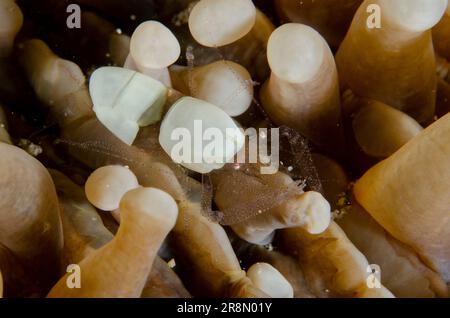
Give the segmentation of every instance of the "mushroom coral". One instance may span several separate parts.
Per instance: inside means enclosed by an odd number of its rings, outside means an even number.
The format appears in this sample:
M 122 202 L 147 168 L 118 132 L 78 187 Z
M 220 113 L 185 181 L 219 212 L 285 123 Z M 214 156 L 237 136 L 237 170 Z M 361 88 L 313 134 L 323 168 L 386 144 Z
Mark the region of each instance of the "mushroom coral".
M 100 216 L 92 205 L 88 202 L 86 197 L 82 188 L 74 183 L 67 177 L 61 173 L 55 170 L 49 170 L 51 174 L 56 186 L 60 202 L 64 235 L 65 241 L 63 259 L 64 267 L 71 264 L 77 264 L 95 251 L 102 247 L 114 238 L 113 234 L 107 229 L 103 223 Z M 156 256 L 145 286 L 140 297 L 188 297 L 189 294 L 178 277 L 162 259 Z
M 377 291 L 369 291 L 366 283 L 368 262 L 364 255 L 356 248 L 337 224 L 330 220 L 330 205 L 318 192 L 309 192 L 303 193 L 289 176 L 280 172 L 274 175 L 259 175 L 247 167 L 243 167 L 243 172 L 231 168 L 226 171 L 216 171 L 212 177 L 212 182 L 216 189 L 215 201 L 222 213 L 247 213 L 246 217 L 235 223 L 231 224 L 232 229 L 243 239 L 255 244 L 266 244 L 272 241 L 275 229 L 279 230 L 275 243 L 288 255 L 295 255 L 305 275 L 308 285 L 314 291 L 327 289 L 336 297 L 392 297 L 391 293 L 384 287 Z M 264 196 L 270 197 L 271 205 L 265 210 L 254 211 Z M 284 192 L 286 198 L 276 195 L 279 191 Z
M 393 237 L 385 230 L 353 199 L 351 207 L 336 221 L 342 228 L 352 242 L 367 258 L 371 263 L 380 265 L 381 271 L 381 280 L 386 287 L 397 297 L 409 298 L 448 297 L 449 291 L 443 279 L 434 271 L 424 264 L 413 250 Z
M 42 296 L 55 297 L 240 297 L 251 298 L 282 297 L 448 297 L 450 293 L 450 217 L 448 212 L 450 109 L 449 45 L 450 7 L 448 0 L 307 0 L 299 2 L 280 0 L 269 2 L 245 0 L 129 0 L 80 0 L 82 29 L 71 29 L 66 20 L 69 1 L 20 1 L 0 0 L 0 104 L 8 107 L 10 138 L 5 113 L 0 109 L 0 297 Z M 205 154 L 209 131 L 201 131 L 203 147 L 198 147 L 196 120 L 202 122 L 202 129 L 218 129 L 225 138 L 225 146 Z M 68 175 L 47 168 L 11 143 L 17 140 L 20 147 L 38 143 L 45 151 L 37 157 L 48 167 L 61 169 Z M 255 146 L 252 132 L 263 127 L 281 131 L 270 138 L 262 131 Z M 71 268 L 80 269 L 81 288 L 70 288 Z M 381 283 L 372 289 L 373 263 L 381 268 Z M 189 145 L 194 158 L 187 159 L 186 132 L 195 134 Z M 267 159 L 276 160 L 277 171 L 267 173 Z M 176 144 L 184 155 L 173 153 L 177 132 L 184 141 Z M 28 131 L 16 126 L 16 122 L 26 122 Z M 252 146 L 261 161 L 257 161 L 247 146 Z M 262 154 L 270 144 L 271 158 Z M 27 20 L 17 40 L 23 22 L 22 9 Z M 23 74 L 30 85 L 21 84 Z
M 270 119 L 277 125 L 284 125 L 296 129 L 309 139 L 314 144 L 327 152 L 334 153 L 339 152 L 343 144 L 343 133 L 341 123 L 341 115 L 338 78 L 336 67 L 332 52 L 325 41 L 317 31 L 305 25 L 293 23 L 289 23 L 281 26 L 274 31 L 270 37 L 267 50 L 268 61 L 272 72 L 269 78 L 262 88 L 260 94 L 261 102 Z
M 349 172 L 354 173 L 357 177 L 364 173 L 375 164 L 388 157 L 394 153 L 423 130 L 426 125 L 422 126 L 413 118 L 407 114 L 385 103 L 356 95 L 350 90 L 345 90 L 342 95 L 343 117 L 346 140 L 346 155 Z
M 152 188 L 139 188 L 126 193 L 120 202 L 121 218 L 121 224 L 116 235 L 111 241 L 82 260 L 79 264 L 81 271 L 81 287 L 72 289 L 68 287 L 66 283 L 68 274 L 62 278 L 51 290 L 48 297 L 74 297 L 78 298 L 87 297 L 139 297 L 144 289 L 146 282 L 159 248 L 167 235 L 175 224 L 178 213 L 178 209 L 176 203 L 171 196 L 160 190 Z
M 444 282 L 437 273 L 426 266 L 412 249 L 403 244 L 393 237 L 376 222 L 355 200 L 348 196 L 352 186 L 344 169 L 336 161 L 314 153 L 313 157 L 327 198 L 333 198 L 335 222 L 340 226 L 351 241 L 367 258 L 370 264 L 378 264 L 381 269 L 381 282 L 397 297 L 443 297 L 448 296 L 448 290 Z
M 59 275 L 63 243 L 62 229 L 57 196 L 54 184 L 48 172 L 41 163 L 21 149 L 4 143 L 0 143 L 0 168 L 2 177 L 0 181 L 0 242 L 6 247 L 32 270 L 40 287 L 43 292 L 52 285 Z
M 396 108 L 408 114 L 421 124 L 430 122 L 434 116 L 436 95 L 435 56 L 432 43 L 431 28 L 438 23 L 444 13 L 447 4 L 447 0 L 430 1 L 426 0 L 400 0 L 396 1 L 384 0 L 366 0 L 360 6 L 354 18 L 351 26 L 336 56 L 336 61 L 342 88 L 350 88 L 356 95 L 379 101 Z M 382 22 L 382 28 L 370 28 L 367 22 L 368 16 L 366 10 L 371 3 L 377 5 L 381 8 Z
M 94 169 L 105 165 L 116 164 L 128 165 L 138 178 L 139 183 L 144 186 L 158 188 L 170 194 L 178 203 L 180 215 L 173 232 L 178 248 L 178 253 L 193 265 L 194 271 L 200 274 L 196 286 L 202 286 L 201 292 L 210 291 L 212 295 L 222 296 L 231 295 L 244 297 L 265 295 L 251 283 L 242 270 L 224 230 L 220 225 L 209 220 L 203 214 L 200 204 L 189 200 L 189 193 L 197 188 L 194 181 L 188 177 L 172 161 L 158 162 L 159 156 L 122 142 L 111 133 L 94 117 L 91 100 L 87 91 L 83 74 L 76 64 L 58 57 L 40 40 L 30 40 L 25 43 L 20 53 L 23 67 L 40 100 L 48 107 L 50 112 L 62 129 L 62 137 L 65 143 L 69 145 L 69 154 Z M 168 95 L 168 104 L 172 104 L 180 95 Z M 204 239 L 205 235 L 211 238 L 207 243 Z M 49 77 L 53 80 L 43 80 Z
M 372 216 L 379 223 L 392 235 L 405 244 L 410 246 L 418 253 L 425 263 L 440 274 L 445 281 L 450 281 L 450 251 L 448 247 L 450 240 L 450 216 L 448 211 L 449 197 L 447 193 L 450 183 L 448 160 L 450 149 L 448 139 L 450 132 L 450 115 L 446 115 L 430 126 L 394 154 L 371 169 L 355 184 L 354 193 L 357 200 Z
M 393 298 L 392 294 L 387 288 L 382 285 L 380 289 L 370 289 L 367 283 L 367 270 L 369 263 L 365 257 L 352 243 L 345 234 L 343 230 L 333 221 L 326 231 L 318 235 L 310 234 L 300 228 L 284 229 L 280 235 L 280 247 L 285 253 L 295 256 L 302 267 L 307 282 L 317 290 L 327 290 L 329 294 L 334 297 L 381 298 Z

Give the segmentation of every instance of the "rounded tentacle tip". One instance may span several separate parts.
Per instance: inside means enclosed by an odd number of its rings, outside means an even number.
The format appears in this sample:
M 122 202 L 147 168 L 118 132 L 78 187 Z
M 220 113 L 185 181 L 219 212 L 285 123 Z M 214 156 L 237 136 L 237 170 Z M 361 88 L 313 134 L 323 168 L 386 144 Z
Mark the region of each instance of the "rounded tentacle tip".
M 139 217 L 150 217 L 156 226 L 156 223 L 161 230 L 169 231 L 174 227 L 178 216 L 178 207 L 176 202 L 170 195 L 163 191 L 155 188 L 147 188 L 141 187 L 127 192 L 123 197 L 120 203 L 120 209 L 123 219 L 132 215 Z
M 320 193 L 311 191 L 304 194 L 299 198 L 299 202 L 301 206 L 304 222 L 302 227 L 310 234 L 319 234 L 324 232 L 329 227 L 331 220 L 331 208 L 329 203 Z
M 249 268 L 247 272 L 247 276 L 252 282 L 256 287 L 268 295 L 273 298 L 293 298 L 294 294 L 292 285 L 288 282 L 286 278 L 275 268 L 271 265 L 267 263 L 256 263 Z
M 432 28 L 440 21 L 448 6 L 448 0 L 394 0 L 396 1 L 388 0 L 379 0 L 383 11 L 382 12 L 387 19 L 396 26 L 404 30 L 414 32 L 423 32 Z
M 253 102 L 254 90 L 254 84 L 251 76 L 247 69 L 241 65 L 229 60 L 221 60 L 203 66 L 192 69 L 186 69 L 178 70 L 174 66 L 172 73 L 177 80 L 174 80 L 174 88 L 179 90 L 187 95 L 191 95 L 196 98 L 206 101 L 223 109 L 229 116 L 234 117 L 240 116 L 247 111 Z
M 92 204 L 97 208 L 104 211 L 113 211 L 119 208 L 120 201 L 126 192 L 139 187 L 138 180 L 132 171 L 125 167 L 117 165 L 112 165 L 99 168 L 90 175 L 85 185 L 85 190 L 86 196 L 91 204 Z
M 268 42 L 267 55 L 269 64 L 272 71 L 277 77 L 289 82 L 296 83 L 302 83 L 313 79 L 322 67 L 326 57 L 327 51 L 331 52 L 322 36 L 312 28 L 308 26 L 296 23 L 289 23 L 281 26 L 274 31 L 270 37 Z
M 251 0 L 201 0 L 195 5 L 190 14 L 188 23 L 190 31 L 195 40 L 202 45 L 209 47 L 218 47 L 230 44 L 240 39 L 250 32 L 256 21 L 257 10 Z
M 162 69 L 171 65 L 177 61 L 181 52 L 180 44 L 175 36 L 166 26 L 159 22 L 151 20 L 153 21 L 145 21 L 138 26 L 131 37 L 130 46 L 130 54 L 136 63 L 141 67 L 153 69 Z

